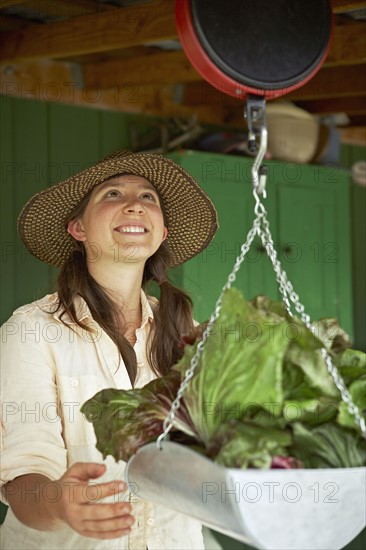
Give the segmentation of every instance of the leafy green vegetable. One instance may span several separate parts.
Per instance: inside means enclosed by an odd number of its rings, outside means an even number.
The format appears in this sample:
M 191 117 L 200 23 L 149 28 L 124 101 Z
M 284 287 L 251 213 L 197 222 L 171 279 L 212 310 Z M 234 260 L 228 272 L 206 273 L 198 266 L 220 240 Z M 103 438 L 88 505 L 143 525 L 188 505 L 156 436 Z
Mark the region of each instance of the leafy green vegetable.
M 171 371 L 167 376 L 154 380 L 140 389 L 128 390 L 105 389 L 98 393 L 81 407 L 81 411 L 85 416 L 87 420 L 93 423 L 97 439 L 97 447 L 102 453 L 104 457 L 111 455 L 117 460 L 128 460 L 142 445 L 155 440 L 163 430 L 163 422 L 170 410 L 171 404 L 175 398 L 180 384 L 180 375 L 175 371 Z M 196 436 L 195 429 L 183 403 L 176 414 L 176 425 L 179 430 L 192 437 Z
M 366 376 L 358 380 L 355 380 L 350 386 L 349 390 L 352 397 L 353 403 L 358 407 L 360 414 L 366 415 Z M 354 422 L 354 418 L 348 410 L 346 403 L 342 402 L 339 408 L 339 412 L 338 421 L 341 425 L 353 428 Z
M 317 425 L 331 420 L 336 417 L 338 410 L 338 402 L 327 397 L 322 396 L 316 399 L 294 400 L 287 400 L 284 402 L 283 415 L 288 423 L 301 422 L 310 425 Z
M 349 338 L 334 319 L 323 319 L 314 324 L 314 332 L 298 319 L 289 315 L 283 305 L 261 295 L 248 303 L 237 289 L 229 289 L 224 295 L 220 314 L 205 345 L 198 368 L 185 391 L 170 434 L 171 439 L 192 448 L 225 466 L 239 468 L 302 467 L 318 468 L 329 467 L 355 467 L 366 463 L 366 442 L 362 437 L 360 429 L 344 404 L 324 361 L 321 350 L 325 345 L 341 375 L 345 376 L 351 395 L 361 414 L 366 414 L 366 353 L 349 349 Z M 167 376 L 150 382 L 143 388 L 126 391 L 111 389 L 103 390 L 83 405 L 82 410 L 88 421 L 93 422 L 97 440 L 97 447 L 103 454 L 127 461 L 143 444 L 156 440 L 163 430 L 163 425 L 197 348 L 194 335 L 182 335 L 183 356 Z M 197 327 L 197 337 L 201 336 L 204 327 Z
M 351 349 L 347 349 L 340 357 L 338 361 L 338 369 L 346 384 L 348 384 L 366 374 L 366 354 L 360 351 Z
M 282 380 L 282 361 L 287 345 L 282 333 L 283 323 L 269 324 L 265 317 L 249 303 L 245 302 L 240 293 L 226 293 L 219 320 L 214 323 L 211 337 L 207 340 L 200 367 L 199 374 L 192 379 L 184 394 L 184 401 L 201 440 L 206 446 L 223 422 L 234 413 L 238 418 L 246 405 L 253 403 L 271 411 L 273 402 L 281 406 L 283 401 Z M 180 371 L 183 376 L 189 365 L 186 354 L 175 368 Z
M 339 468 L 358 467 L 366 464 L 366 442 L 364 439 L 355 437 L 354 432 L 346 429 L 336 424 L 331 424 L 323 425 L 311 430 L 300 424 L 295 424 L 293 430 L 293 443 L 292 447 L 294 456 L 301 458 L 306 468 Z
M 291 434 L 289 431 L 277 430 L 254 425 L 249 425 L 242 423 L 238 423 L 236 427 L 235 434 L 230 441 L 221 448 L 216 457 L 216 462 L 225 466 L 229 464 L 233 468 L 270 468 L 272 461 L 272 457 L 276 455 L 287 455 L 286 449 L 291 443 Z

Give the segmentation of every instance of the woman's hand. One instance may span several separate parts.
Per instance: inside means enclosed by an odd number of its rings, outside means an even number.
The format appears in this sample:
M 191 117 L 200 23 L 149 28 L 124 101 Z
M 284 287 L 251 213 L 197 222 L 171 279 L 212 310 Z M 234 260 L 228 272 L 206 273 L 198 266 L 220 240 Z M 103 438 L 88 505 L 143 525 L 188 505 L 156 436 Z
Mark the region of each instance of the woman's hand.
M 117 538 L 128 534 L 135 519 L 130 515 L 131 504 L 123 502 L 103 503 L 99 500 L 109 496 L 116 496 L 127 489 L 127 484 L 120 481 L 113 481 L 105 483 L 89 483 L 89 480 L 96 479 L 105 473 L 105 465 L 101 464 L 79 462 L 71 466 L 59 480 L 53 481 L 45 476 L 38 474 L 27 474 L 18 477 L 6 484 L 3 489 L 14 514 L 23 523 L 31 528 L 46 531 L 54 531 L 63 527 L 65 523 L 81 535 L 101 539 Z
M 131 504 L 124 502 L 102 503 L 97 501 L 106 497 L 116 495 L 127 490 L 127 484 L 120 481 L 115 481 L 104 483 L 89 483 L 89 480 L 97 479 L 106 472 L 103 464 L 77 462 L 71 466 L 59 480 L 57 484 L 61 489 L 60 496 L 55 511 L 57 518 L 63 521 L 82 536 L 100 539 L 110 539 L 128 535 L 135 518 L 131 514 Z

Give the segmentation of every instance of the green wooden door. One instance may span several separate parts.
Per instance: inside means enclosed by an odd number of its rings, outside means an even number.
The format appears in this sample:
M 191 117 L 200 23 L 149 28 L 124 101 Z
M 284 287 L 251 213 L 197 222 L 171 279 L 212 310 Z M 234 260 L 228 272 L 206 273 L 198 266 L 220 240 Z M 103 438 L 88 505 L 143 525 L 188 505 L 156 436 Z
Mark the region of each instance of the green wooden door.
M 314 320 L 324 317 L 336 317 L 345 330 L 352 334 L 351 258 L 350 253 L 348 175 L 344 172 L 330 168 L 320 168 L 315 175 L 313 167 L 302 166 L 300 179 L 293 183 L 285 182 L 278 185 L 278 220 L 279 252 L 282 264 L 308 314 Z
M 336 315 L 337 311 L 336 303 L 337 289 L 337 271 L 334 265 L 338 257 L 338 245 L 334 240 L 334 213 L 333 197 L 329 197 L 321 190 L 285 187 L 281 189 L 280 198 L 280 215 L 278 220 L 281 246 L 280 252 L 283 266 L 302 302 L 313 318 L 317 319 L 325 315 L 329 316 Z

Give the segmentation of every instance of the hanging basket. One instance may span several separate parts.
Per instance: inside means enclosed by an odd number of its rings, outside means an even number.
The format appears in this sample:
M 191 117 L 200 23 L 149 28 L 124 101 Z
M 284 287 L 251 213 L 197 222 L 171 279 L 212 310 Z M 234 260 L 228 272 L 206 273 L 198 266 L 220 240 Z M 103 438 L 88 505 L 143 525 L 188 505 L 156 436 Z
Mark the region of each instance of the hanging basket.
M 126 468 L 126 479 L 142 498 L 155 501 L 179 512 L 195 518 L 208 527 L 260 549 L 283 550 L 339 550 L 350 542 L 365 527 L 366 505 L 364 486 L 366 482 L 366 468 L 279 470 L 256 470 L 226 469 L 190 449 L 171 442 L 164 442 L 160 450 L 155 443 L 145 445 L 129 461 Z

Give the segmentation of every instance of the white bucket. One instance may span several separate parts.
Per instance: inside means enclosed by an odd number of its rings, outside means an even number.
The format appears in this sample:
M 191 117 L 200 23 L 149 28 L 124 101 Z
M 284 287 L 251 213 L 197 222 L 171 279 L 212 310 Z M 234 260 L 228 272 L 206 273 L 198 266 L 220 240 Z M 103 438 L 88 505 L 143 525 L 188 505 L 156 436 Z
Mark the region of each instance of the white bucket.
M 337 550 L 342 548 L 357 536 L 366 524 L 366 468 L 339 469 L 253 470 L 226 469 L 217 465 L 205 457 L 183 446 L 169 442 L 163 442 L 161 451 L 154 442 L 144 446 L 129 461 L 126 468 L 126 478 L 141 498 L 158 502 L 172 509 L 200 520 L 204 525 L 260 549 L 285 550 Z

